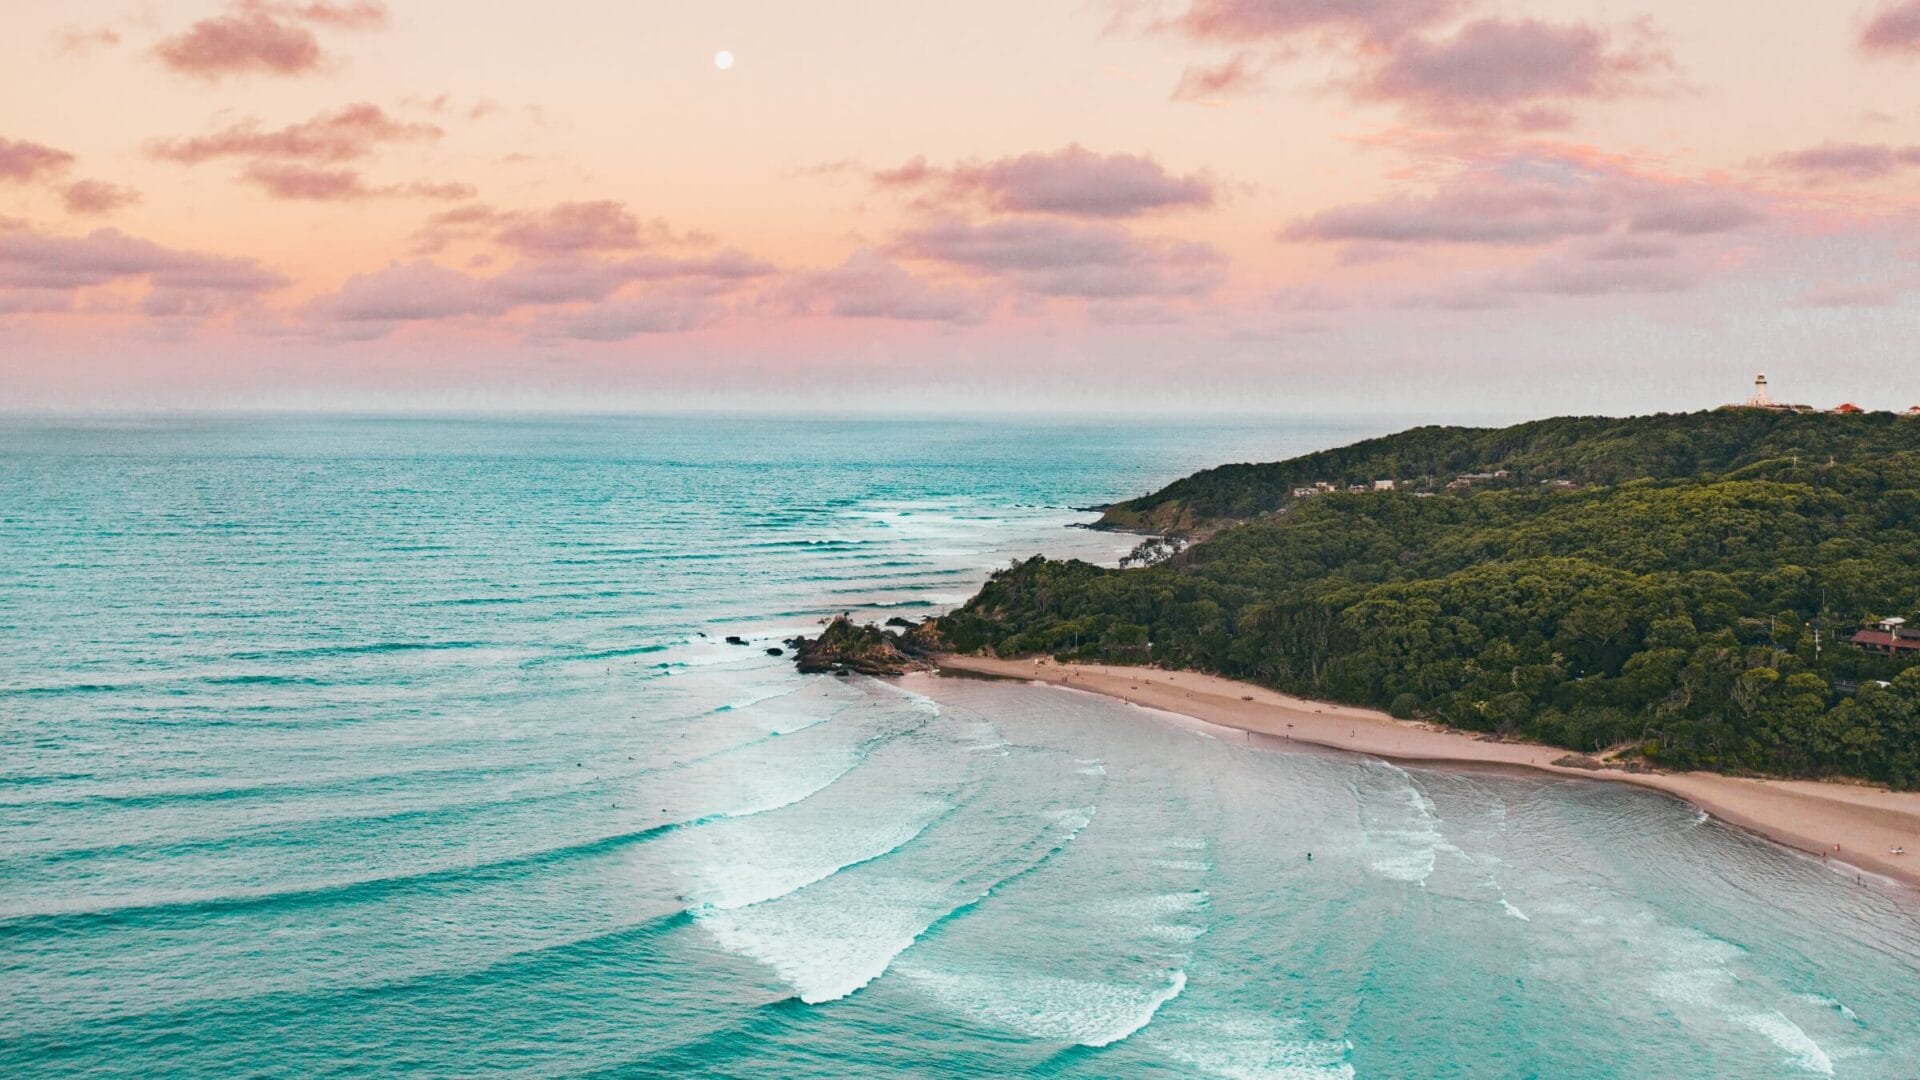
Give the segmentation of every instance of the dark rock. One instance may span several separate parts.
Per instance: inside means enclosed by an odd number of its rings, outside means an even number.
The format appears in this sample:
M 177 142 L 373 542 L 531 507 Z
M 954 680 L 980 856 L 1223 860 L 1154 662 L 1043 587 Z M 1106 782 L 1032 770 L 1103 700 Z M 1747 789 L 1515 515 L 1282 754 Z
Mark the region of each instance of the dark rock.
M 764 650 L 767 655 L 777 657 L 784 655 L 785 650 L 779 647 L 769 647 Z
M 928 658 L 943 648 L 944 644 L 939 633 L 937 619 L 928 619 L 901 634 L 896 643 L 897 648 L 907 656 L 920 659 Z
M 870 624 L 858 625 L 845 617 L 838 617 L 828 624 L 819 637 L 812 639 L 796 639 L 795 657 L 798 670 L 803 673 L 856 673 L 877 676 L 895 676 L 927 666 L 922 660 L 902 649 L 903 639 L 898 635 Z M 918 652 L 921 642 L 916 640 L 911 647 Z
M 888 618 L 884 625 L 890 627 L 911 628 L 917 625 L 915 622 L 898 616 Z
M 750 644 L 743 638 L 736 635 L 728 635 L 725 639 L 726 643 L 734 645 L 745 645 Z

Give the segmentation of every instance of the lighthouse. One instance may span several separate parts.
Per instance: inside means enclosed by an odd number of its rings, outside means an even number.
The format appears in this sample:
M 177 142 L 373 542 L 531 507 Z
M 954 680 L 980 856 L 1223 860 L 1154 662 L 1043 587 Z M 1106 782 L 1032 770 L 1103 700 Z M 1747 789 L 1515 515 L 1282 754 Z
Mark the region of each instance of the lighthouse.
M 1767 377 L 1764 373 L 1756 374 L 1751 397 L 1731 408 L 1746 408 L 1801 413 L 1809 413 L 1817 411 L 1812 406 L 1777 402 L 1771 396 Z

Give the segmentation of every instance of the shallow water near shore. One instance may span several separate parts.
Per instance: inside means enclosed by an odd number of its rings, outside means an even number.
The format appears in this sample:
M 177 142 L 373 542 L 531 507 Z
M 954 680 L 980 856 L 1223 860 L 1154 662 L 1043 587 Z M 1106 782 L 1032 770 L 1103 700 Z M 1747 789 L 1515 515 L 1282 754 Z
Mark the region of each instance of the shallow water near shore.
M 1000 681 L 802 678 L 765 649 L 837 612 L 918 617 L 966 597 L 992 566 L 1041 551 L 1113 560 L 1129 538 L 1065 528 L 1098 503 L 1221 461 L 1279 458 L 1406 426 L 1394 420 L 1023 423 L 704 419 L 0 421 L 0 983 L 0 1072 L 309 1076 L 364 1073 L 846 1076 L 872 1073 L 1223 1076 L 1908 1076 L 1920 1057 L 1920 927 L 1910 895 L 1858 883 L 1646 792 L 1544 778 L 1410 769 L 1341 755 L 1276 752 L 1108 699 Z

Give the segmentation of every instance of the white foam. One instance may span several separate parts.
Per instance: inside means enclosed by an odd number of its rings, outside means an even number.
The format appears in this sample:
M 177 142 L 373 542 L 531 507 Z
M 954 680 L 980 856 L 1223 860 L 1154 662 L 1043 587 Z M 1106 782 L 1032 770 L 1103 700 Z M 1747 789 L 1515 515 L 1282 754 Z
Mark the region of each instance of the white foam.
M 741 818 L 769 812 L 799 803 L 826 789 L 859 767 L 863 759 L 850 752 L 838 762 L 838 767 L 823 776 L 810 786 L 800 789 L 785 786 L 792 778 L 764 773 L 751 774 L 738 780 L 742 787 L 755 790 L 742 792 L 743 798 L 733 808 L 717 815 L 724 818 Z
M 1408 809 L 1403 813 L 1396 812 L 1390 796 L 1371 797 L 1365 792 L 1359 793 L 1365 848 L 1370 869 L 1384 877 L 1412 884 L 1424 884 L 1434 870 L 1438 851 L 1448 846 L 1432 802 L 1402 769 L 1386 765 L 1403 782 L 1396 793 Z
M 1004 881 L 1044 861 L 1055 850 L 1073 840 L 1091 822 L 1092 808 L 1059 810 L 1030 847 L 1035 856 L 1023 864 L 1005 867 L 992 883 L 979 887 L 883 872 L 865 875 L 854 881 L 841 874 L 763 903 L 730 910 L 700 909 L 694 916 L 723 949 L 761 961 L 793 989 L 804 1003 L 817 1004 L 851 995 L 879 977 L 928 929 L 961 908 L 987 898 Z M 824 888 L 834 893 L 818 898 L 813 894 Z
M 1859 1021 L 1856 1013 L 1843 1003 L 1828 995 L 1816 993 L 1808 993 L 1799 995 L 1802 1000 L 1821 1007 L 1833 1010 L 1850 1020 Z
M 1786 1053 L 1794 1065 L 1808 1072 L 1829 1076 L 1835 1074 L 1832 1061 L 1818 1043 L 1796 1024 L 1776 1010 L 1739 1015 L 1733 1019 L 1762 1035 Z
M 1356 1073 L 1348 1061 L 1350 1042 L 1299 1037 L 1299 1022 L 1250 1013 L 1209 1013 L 1163 1022 L 1141 1037 L 1151 1046 L 1170 1057 L 1194 1067 L 1200 1073 L 1239 1080 L 1352 1080 Z
M 1759 1034 L 1786 1054 L 1790 1063 L 1804 1071 L 1820 1075 L 1834 1075 L 1833 1056 L 1808 1033 L 1778 1009 L 1755 1009 L 1751 1001 L 1740 1002 L 1738 996 L 1752 997 L 1752 987 L 1732 970 L 1729 963 L 1746 953 L 1740 946 L 1677 926 L 1662 936 L 1673 939 L 1661 943 L 1677 965 L 1654 975 L 1653 992 L 1663 1000 L 1692 1007 Z M 1662 929 L 1650 915 L 1638 921 L 1657 924 L 1633 936 L 1640 941 Z M 1829 998 L 1813 996 L 1822 1006 L 1844 1010 L 1843 1006 Z M 1837 1055 L 1849 1056 L 1849 1049 L 1842 1048 Z M 1809 995 L 1793 995 L 1807 1001 Z
M 1191 860 L 1159 859 L 1153 861 L 1153 865 L 1176 872 L 1191 873 L 1206 873 L 1212 870 L 1211 864 L 1203 861 Z
M 915 970 L 902 973 L 941 1004 L 993 1026 L 1035 1038 L 1093 1047 L 1110 1046 L 1150 1025 L 1159 1009 L 1182 993 L 1188 980 L 1183 969 L 1163 973 L 1153 982 L 1132 985 L 1045 976 L 968 975 Z
M 941 715 L 940 705 L 934 699 L 891 682 L 879 680 L 869 680 L 865 685 L 870 688 L 878 688 L 904 699 L 916 709 L 928 715 L 936 716 Z
M 793 723 L 776 725 L 770 730 L 770 734 L 781 736 L 791 735 L 829 721 L 832 717 L 826 716 L 817 716 L 805 718 L 797 718 Z
M 1156 918 L 1173 915 L 1189 914 L 1207 909 L 1211 903 L 1211 894 L 1202 888 L 1190 891 L 1141 897 L 1118 898 L 1107 902 L 1104 907 L 1113 914 L 1139 918 Z
M 950 807 L 945 804 L 928 801 L 904 808 L 883 818 L 841 822 L 830 830 L 809 830 L 802 845 L 792 830 L 765 829 L 756 818 L 734 819 L 669 837 L 656 846 L 651 858 L 670 866 L 683 883 L 682 894 L 690 906 L 718 910 L 731 910 L 769 901 L 887 854 L 916 839 Z
M 767 687 L 741 699 L 716 707 L 714 712 L 742 711 L 764 702 L 780 699 L 798 693 L 799 687 Z

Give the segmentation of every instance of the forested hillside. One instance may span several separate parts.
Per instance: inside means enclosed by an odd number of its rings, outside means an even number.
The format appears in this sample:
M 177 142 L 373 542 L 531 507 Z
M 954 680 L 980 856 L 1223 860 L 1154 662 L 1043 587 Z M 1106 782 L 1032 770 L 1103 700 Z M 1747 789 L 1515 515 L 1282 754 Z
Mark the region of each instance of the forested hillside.
M 1782 414 L 1741 410 L 1629 420 L 1555 419 L 1497 431 L 1426 428 L 1284 463 L 1212 470 L 1176 483 L 1154 498 L 1179 501 L 1199 521 L 1286 509 L 1219 532 L 1162 565 L 1124 571 L 1036 558 L 996 574 L 976 598 L 938 623 L 950 648 L 1198 668 L 1320 697 L 1593 751 L 1624 744 L 1658 764 L 1798 775 L 1849 775 L 1920 787 L 1920 673 L 1844 643 L 1863 622 L 1920 607 L 1920 419 Z M 1504 488 L 1328 494 L 1273 504 L 1280 489 L 1322 478 L 1488 471 L 1498 466 L 1518 474 Z M 1578 489 L 1543 486 L 1540 479 L 1578 479 Z
M 1438 489 L 1458 475 L 1510 470 L 1514 485 L 1559 480 L 1585 484 L 1614 484 L 1638 478 L 1698 478 L 1766 460 L 1797 457 L 1809 464 L 1837 460 L 1864 460 L 1876 455 L 1920 448 L 1920 425 L 1889 412 L 1842 416 L 1747 409 L 1723 409 L 1710 412 L 1622 418 L 1564 416 L 1495 429 L 1429 426 L 1275 463 L 1225 465 L 1188 476 L 1159 491 L 1110 506 L 1101 523 L 1118 529 L 1204 533 L 1281 509 L 1294 501 L 1292 490 L 1326 481 L 1339 488 L 1393 478 L 1404 487 Z

